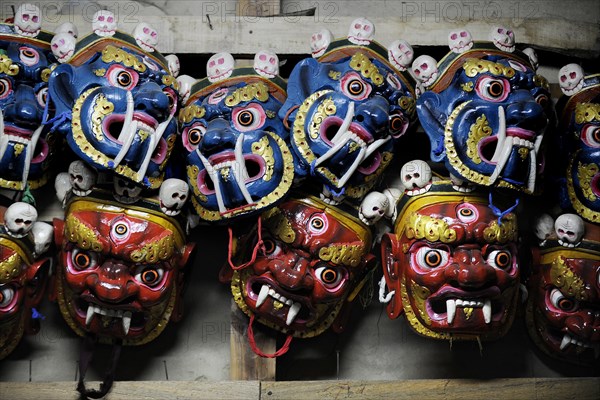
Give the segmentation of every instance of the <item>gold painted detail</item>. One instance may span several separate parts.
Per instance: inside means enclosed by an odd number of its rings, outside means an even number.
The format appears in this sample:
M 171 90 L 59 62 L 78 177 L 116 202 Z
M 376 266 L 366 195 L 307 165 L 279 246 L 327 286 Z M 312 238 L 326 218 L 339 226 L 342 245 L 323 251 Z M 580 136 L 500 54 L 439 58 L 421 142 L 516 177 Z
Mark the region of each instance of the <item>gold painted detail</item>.
M 52 71 L 52 69 L 50 68 L 46 68 L 44 69 L 43 69 L 40 76 L 41 76 L 42 81 L 47 83 L 49 79 L 50 75 Z
M 95 103 L 93 107 L 92 120 L 92 130 L 94 133 L 96 140 L 103 141 L 104 135 L 102 128 L 102 122 L 107 115 L 111 114 L 114 110 L 114 104 L 106 99 L 106 98 L 102 93 L 96 97 Z
M 106 69 L 102 68 L 98 68 L 100 69 L 94 69 L 93 72 L 95 75 L 101 77 L 105 75 L 106 73 Z
M 18 143 L 14 145 L 14 156 L 17 157 L 25 150 L 25 146 L 23 144 L 19 143 Z
M 319 257 L 321 260 L 330 262 L 334 264 L 355 267 L 360 264 L 362 257 L 365 253 L 364 245 L 355 245 L 351 244 L 333 245 L 334 244 L 319 249 Z
M 317 108 L 317 111 L 313 115 L 309 129 L 309 135 L 313 140 L 318 138 L 320 133 L 320 127 L 326 117 L 333 115 L 336 111 L 336 106 L 331 98 L 327 98 L 321 102 Z
M 316 159 L 306 140 L 306 133 L 304 129 L 305 122 L 307 113 L 310 108 L 318 98 L 332 92 L 332 90 L 321 90 L 323 91 L 318 91 L 312 94 L 306 99 L 304 101 L 298 110 L 294 121 L 293 130 L 293 139 L 300 154 L 301 158 L 305 160 L 309 164 Z
M 471 125 L 468 136 L 467 141 L 467 155 L 472 159 L 475 164 L 480 164 L 482 160 L 479 155 L 478 146 L 479 143 L 483 138 L 488 137 L 492 134 L 492 128 L 489 126 L 487 118 L 483 113 L 482 115 L 478 117 L 475 123 Z
M 197 166 L 189 165 L 187 167 L 187 173 L 189 181 L 195 183 L 191 186 L 193 187 L 194 195 L 200 199 L 200 201 L 205 202 L 207 201 L 207 197 L 199 191 L 198 184 L 197 186 L 197 181 L 199 173 L 199 169 Z
M 277 115 L 274 111 L 270 110 L 265 110 L 265 114 L 269 119 L 273 119 L 277 117 Z
M 151 134 L 148 131 L 141 129 L 138 131 L 138 135 L 140 138 L 140 142 L 144 142 L 148 137 Z
M 469 320 L 471 317 L 474 310 L 473 307 L 463 307 L 462 309 L 465 315 L 466 320 Z
M 102 61 L 106 63 L 116 62 L 121 64 L 127 67 L 131 67 L 138 72 L 144 72 L 147 70 L 147 66 L 136 56 L 121 49 L 111 45 L 109 45 L 103 49 L 102 54 Z
M 195 104 L 191 104 L 179 111 L 179 119 L 181 123 L 188 123 L 195 119 L 200 119 L 204 117 L 206 112 L 205 108 Z
M 426 300 L 431 295 L 430 291 L 426 288 L 416 283 L 412 280 L 407 279 L 410 283 L 411 292 L 412 292 L 416 310 L 419 314 L 421 318 L 426 324 L 430 324 L 431 320 L 427 312 L 426 305 Z
M 423 215 L 413 212 L 408 217 L 405 234 L 408 239 L 425 239 L 432 242 L 436 242 L 440 241 L 444 243 L 451 243 L 457 240 L 456 230 L 450 228 L 447 222 L 441 219 Z
M 596 223 L 600 223 L 600 212 L 593 210 L 582 203 L 579 199 L 577 194 L 575 190 L 573 179 L 573 167 L 574 169 L 573 161 L 570 161 L 567 170 L 567 192 L 570 201 L 577 214 L 581 216 L 585 219 L 591 222 Z M 577 158 L 577 154 L 581 151 L 579 149 L 573 156 L 572 160 Z M 587 191 L 587 188 L 582 190 Z M 580 187 L 582 186 L 580 182 Z
M 269 181 L 272 178 L 274 171 L 275 164 L 273 148 L 270 146 L 269 137 L 264 135 L 259 141 L 252 143 L 251 149 L 253 154 L 260 156 L 265 162 L 265 175 L 261 178 L 265 181 Z
M 130 256 L 132 261 L 137 262 L 141 262 L 151 264 L 170 259 L 175 253 L 175 241 L 172 233 L 169 234 L 157 240 L 144 244 L 140 249 L 132 251 Z
M 87 250 L 91 250 L 97 252 L 101 252 L 103 249 L 103 245 L 98 239 L 98 233 L 74 216 L 71 214 L 67 216 L 65 223 L 65 236 L 67 240 L 77 245 L 80 249 Z
M 230 174 L 231 174 L 230 167 L 223 167 L 225 168 L 221 168 L 220 171 L 219 171 L 222 178 L 225 182 L 229 182 Z
M 5 55 L 1 54 L 0 55 L 0 72 L 1 74 L 5 74 L 11 76 L 16 76 L 19 72 L 19 67 L 17 64 L 13 63 L 13 60 L 9 57 Z
M 484 239 L 489 243 L 498 243 L 515 242 L 518 237 L 518 231 L 517 220 L 515 214 L 509 213 L 502 218 L 502 223 L 500 226 L 497 220 L 491 221 L 484 230 Z
M 413 115 L 415 111 L 416 105 L 415 99 L 409 96 L 403 96 L 398 99 L 398 105 L 399 105 L 401 109 L 405 110 L 406 114 Z
M 585 290 L 585 284 L 581 278 L 579 277 L 566 265 L 564 257 L 558 256 L 552 263 L 550 271 L 551 281 L 553 285 L 560 289 L 564 295 L 575 298 L 580 301 L 585 301 L 588 299 L 588 295 Z
M 519 155 L 522 160 L 526 160 L 529 155 L 529 149 L 525 147 L 521 147 L 518 149 L 518 153 Z
M 20 275 L 22 271 L 23 261 L 19 255 L 15 253 L 1 262 L 0 263 L 0 284 L 7 283 L 16 278 Z
M 358 52 L 353 55 L 350 61 L 349 66 L 354 70 L 360 72 L 363 77 L 371 80 L 376 86 L 380 86 L 384 84 L 384 79 L 378 69 L 365 54 Z
M 263 215 L 263 222 L 270 233 L 285 243 L 289 244 L 293 243 L 296 237 L 295 233 L 289 220 L 279 208 L 272 208 Z
M 393 153 L 389 152 L 385 152 L 381 153 L 381 157 L 382 156 L 380 164 L 376 171 L 369 175 L 365 176 L 365 184 L 357 186 L 347 185 L 345 193 L 347 197 L 355 199 L 363 198 L 374 186 L 377 182 L 378 179 L 385 170 L 393 158 Z
M 550 90 L 550 86 L 548 81 L 544 76 L 536 74 L 533 79 L 534 84 L 538 87 L 540 87 L 548 91 Z
M 329 70 L 328 76 L 333 80 L 339 80 L 341 76 L 341 72 L 332 70 L 330 72 Z
M 470 81 L 460 85 L 462 89 L 462 90 L 466 92 L 470 92 L 474 90 L 473 89 L 474 85 L 472 81 Z
M 483 73 L 488 72 L 493 75 L 498 76 L 504 76 L 508 78 L 514 77 L 515 73 L 514 69 L 505 65 L 486 60 L 474 58 L 468 58 L 463 65 L 463 69 L 465 70 L 465 74 L 469 77 L 474 77 L 479 74 Z
M 600 104 L 596 103 L 577 103 L 575 110 L 575 122 L 578 124 L 582 124 L 586 122 L 600 121 Z
M 170 86 L 177 90 L 179 89 L 179 85 L 176 79 L 176 78 L 169 74 L 165 74 L 167 75 L 163 75 L 161 79 L 162 83 L 167 86 Z
M 269 97 L 268 87 L 263 82 L 257 82 L 237 89 L 230 95 L 225 98 L 225 103 L 228 107 L 232 107 L 237 105 L 243 102 L 248 102 L 255 99 L 262 102 L 266 102 Z
M 411 281 L 406 283 L 404 279 L 401 282 L 400 294 L 402 299 L 403 309 L 407 320 L 413 329 L 418 333 L 426 337 L 438 339 L 451 339 L 451 334 L 436 332 L 430 329 L 420 321 L 416 314 L 417 312 L 427 324 L 430 324 L 431 320 L 426 312 L 424 312 L 425 308 L 424 301 L 417 296 L 414 297 L 416 303 L 417 310 L 414 309 L 408 296 L 407 285 L 410 285 L 412 290 L 419 294 L 418 286 Z
M 580 161 L 578 164 L 577 176 L 578 174 L 579 183 L 583 194 L 588 200 L 593 201 L 597 200 L 597 196 L 593 193 L 591 185 L 592 179 L 599 171 L 598 165 L 592 163 L 588 164 L 582 164 Z

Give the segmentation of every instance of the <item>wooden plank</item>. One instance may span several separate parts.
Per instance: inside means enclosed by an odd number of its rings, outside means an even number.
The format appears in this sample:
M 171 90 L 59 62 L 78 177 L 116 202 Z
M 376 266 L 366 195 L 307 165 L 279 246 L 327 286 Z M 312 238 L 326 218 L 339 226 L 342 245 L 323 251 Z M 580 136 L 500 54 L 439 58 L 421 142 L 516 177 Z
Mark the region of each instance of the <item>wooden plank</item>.
M 260 383 L 256 381 L 219 382 L 177 381 L 120 381 L 114 383 L 113 388 L 105 400 L 156 399 L 222 399 L 226 400 L 249 399 L 260 399 Z M 0 398 L 13 400 L 30 399 L 59 400 L 80 399 L 76 390 L 76 382 L 0 382 Z M 90 382 L 86 385 L 90 388 L 99 388 L 99 382 Z
M 281 9 L 280 0 L 238 0 L 236 7 L 236 12 L 238 16 L 247 16 L 258 17 L 273 16 L 279 14 Z
M 487 398 L 512 400 L 519 399 L 559 399 L 596 400 L 600 399 L 600 378 L 523 378 L 519 379 L 467 380 L 431 380 L 379 381 L 318 381 L 296 382 L 261 382 L 261 400 L 281 400 L 318 398 L 322 400 L 333 399 L 388 399 L 392 400 L 413 399 L 438 400 L 478 400 Z
M 263 358 L 255 354 L 251 349 L 248 343 L 247 329 L 248 325 L 248 317 L 239 309 L 234 300 L 231 300 L 231 324 L 230 347 L 230 379 L 235 380 L 262 380 L 271 381 L 275 380 L 276 368 L 276 359 Z M 276 351 L 276 341 L 275 336 L 264 333 L 256 323 L 254 326 L 255 340 L 256 344 L 264 353 L 271 354 Z

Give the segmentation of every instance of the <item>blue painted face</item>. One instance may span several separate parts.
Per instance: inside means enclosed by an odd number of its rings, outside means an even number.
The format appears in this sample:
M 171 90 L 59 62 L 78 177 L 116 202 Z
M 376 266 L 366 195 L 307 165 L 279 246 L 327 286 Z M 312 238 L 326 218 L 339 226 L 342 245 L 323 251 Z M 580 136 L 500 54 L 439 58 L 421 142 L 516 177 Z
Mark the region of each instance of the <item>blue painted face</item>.
M 414 97 L 403 80 L 387 65 L 365 51 L 356 50 L 354 55 L 332 62 L 319 62 L 313 59 L 305 59 L 295 67 L 288 81 L 288 98 L 278 115 L 291 126 L 291 142 L 293 150 L 298 159 L 297 172 L 300 176 L 314 176 L 333 193 L 344 194 L 351 198 L 362 198 L 376 182 L 392 159 L 394 144 L 408 129 L 414 114 Z
M 269 92 L 269 87 L 265 82 L 257 81 L 251 83 L 241 82 L 229 87 L 220 86 L 205 96 L 193 98 L 180 114 L 183 147 L 189 152 L 187 158 L 187 175 L 193 194 L 192 200 L 195 208 L 201 218 L 208 221 L 229 221 L 236 218 L 256 214 L 272 206 L 286 195 L 292 183 L 294 175 L 294 164 L 292 155 L 285 141 L 287 134 L 277 113 L 282 103 Z
M 436 83 L 417 100 L 417 110 L 421 123 L 431 142 L 431 159 L 436 162 L 444 162 L 450 173 L 478 185 L 504 187 L 532 194 L 539 176 L 543 171 L 544 163 L 543 155 L 540 149 L 546 128 L 554 118 L 549 95 L 547 81 L 532 70 L 531 66 L 518 58 L 506 55 L 490 55 L 479 58 L 465 56 L 441 71 Z
M 55 141 L 42 124 L 42 118 L 47 96 L 48 62 L 46 55 L 50 51 L 29 43 L 9 42 L 0 39 L 0 108 L 2 113 L 0 120 L 0 187 L 15 190 L 24 190 L 28 184 L 31 189 L 40 188 L 47 180 Z
M 112 171 L 118 175 L 152 188 L 158 187 L 162 181 L 163 172 L 177 137 L 177 124 L 174 116 L 177 109 L 176 81 L 170 74 L 167 68 L 139 51 L 109 44 L 79 65 L 77 53 L 70 62 L 74 65 L 63 64 L 57 67 L 50 76 L 49 89 L 51 99 L 56 107 L 56 118 L 55 127 L 64 134 L 71 149 L 83 160 L 97 169 Z

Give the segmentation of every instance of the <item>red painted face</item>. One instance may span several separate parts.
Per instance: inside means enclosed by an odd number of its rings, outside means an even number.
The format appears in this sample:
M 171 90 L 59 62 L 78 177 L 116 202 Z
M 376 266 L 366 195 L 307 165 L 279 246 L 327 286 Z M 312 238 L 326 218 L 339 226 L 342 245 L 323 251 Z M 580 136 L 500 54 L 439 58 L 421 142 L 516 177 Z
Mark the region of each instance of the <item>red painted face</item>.
M 413 329 L 425 336 L 442 339 L 456 338 L 471 339 L 478 337 L 489 339 L 500 337 L 510 326 L 515 313 L 519 277 L 518 258 L 515 242 L 517 233 L 514 215 L 510 214 L 503 218 L 503 225 L 498 225 L 497 218 L 486 205 L 475 202 L 453 200 L 442 204 L 426 205 L 419 208 L 408 206 L 404 214 L 399 216 L 395 234 L 384 236 L 382 251 L 386 281 L 390 290 L 396 290 L 395 300 L 388 305 L 388 314 L 395 319 L 403 310 Z
M 191 246 L 185 246 L 183 235 L 168 218 L 148 213 L 123 209 L 112 212 L 101 210 L 97 203 L 79 200 L 68 210 L 64 224 L 56 223 L 57 234 L 64 237 L 61 241 L 60 266 L 58 273 L 58 299 L 62 314 L 71 327 L 78 333 L 90 332 L 105 337 L 126 339 L 126 344 L 142 344 L 152 340 L 160 334 L 170 319 L 177 314 L 174 309 L 180 295 L 182 277 L 180 271 L 185 265 Z
M 358 221 L 346 214 L 328 207 L 316 199 L 306 199 L 302 201 L 287 201 L 264 218 L 263 237 L 265 248 L 250 267 L 235 273 L 232 282 L 232 289 L 237 304 L 248 314 L 254 314 L 258 321 L 275 329 L 293 331 L 295 336 L 304 337 L 315 336 L 331 326 L 338 316 L 345 301 L 365 275 L 366 268 L 372 265 L 372 257 L 368 252 L 370 244 L 370 234 Z

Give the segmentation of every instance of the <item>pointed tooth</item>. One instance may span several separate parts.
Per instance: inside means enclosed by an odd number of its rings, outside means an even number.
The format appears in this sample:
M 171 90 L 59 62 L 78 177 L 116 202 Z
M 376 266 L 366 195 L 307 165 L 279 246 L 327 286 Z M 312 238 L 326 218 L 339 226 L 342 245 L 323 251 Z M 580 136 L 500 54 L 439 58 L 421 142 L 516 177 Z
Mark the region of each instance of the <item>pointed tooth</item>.
M 447 314 L 447 320 L 448 324 L 452 324 L 455 316 L 456 308 L 456 300 L 454 299 L 448 299 L 446 300 Z
M 513 146 L 513 137 L 509 137 L 504 140 L 504 144 L 502 150 L 502 154 L 497 162 L 496 167 L 494 171 L 489 180 L 489 183 L 492 184 L 494 183 L 502 171 L 508 160 Z
M 337 186 L 340 188 L 345 186 L 347 182 L 351 177 L 354 173 L 360 164 L 365 158 L 366 150 L 365 148 L 361 148 L 360 152 L 351 166 L 339 181 Z
M 338 131 L 332 140 L 332 143 L 337 143 L 339 134 L 342 133 L 342 134 L 347 132 L 350 125 L 354 116 L 354 109 L 355 107 L 354 102 L 350 102 L 348 108 L 347 113 L 345 117 L 341 126 L 339 127 Z
M 174 115 L 170 115 L 167 120 L 159 124 L 152 134 L 152 128 L 148 127 L 150 130 L 150 143 L 146 152 L 144 159 L 140 168 L 137 173 L 141 180 L 145 176 L 149 165 L 149 163 L 156 148 L 160 142 L 162 135 L 170 123 Z
M 269 292 L 269 287 L 267 284 L 263 284 L 260 291 L 256 302 L 256 306 L 257 308 L 264 303 L 264 302 L 268 296 Z
M 528 187 L 527 185 L 528 190 L 532 193 L 534 192 L 536 180 L 537 170 L 537 156 L 536 151 L 531 151 L 531 149 L 529 153 L 530 159 L 530 168 L 528 180 Z
M 492 312 L 491 301 L 490 299 L 486 299 L 483 305 L 483 314 L 486 325 L 487 324 L 491 323 Z
M 289 309 L 286 321 L 286 325 L 291 325 L 295 319 L 299 312 L 301 308 L 301 304 L 296 302 L 294 302 L 290 309 Z
M 318 158 L 315 162 L 315 167 L 317 167 L 329 159 L 334 155 L 342 148 L 343 148 L 350 139 L 350 135 L 347 131 L 340 134 L 336 134 L 336 137 L 333 139 L 337 139 L 337 142 L 331 142 L 335 144 L 327 152 Z
M 210 177 L 213 182 L 213 184 L 215 191 L 216 198 L 220 213 L 224 213 L 228 210 L 225 207 L 223 199 L 221 192 L 220 183 L 218 177 L 218 172 L 215 167 L 213 167 L 206 157 L 197 149 L 195 149 L 201 161 Z
M 563 350 L 566 346 L 570 344 L 571 340 L 570 336 L 567 334 L 566 333 L 563 337 L 563 338 L 560 345 L 560 350 Z
M 133 94 L 129 91 L 126 92 L 127 100 L 127 106 L 125 118 L 122 129 L 119 135 L 119 140 L 123 142 L 123 144 L 119 152 L 113 161 L 115 166 L 118 166 L 128 151 L 134 138 L 134 135 L 137 130 L 137 122 L 133 121 L 134 103 Z
M 243 155 L 242 147 L 244 136 L 243 132 L 238 138 L 236 142 L 234 153 L 235 155 L 235 160 L 236 160 L 241 171 L 241 176 L 243 180 L 245 180 L 249 178 Z
M 26 151 L 26 159 L 24 165 L 24 170 L 22 176 L 22 184 L 24 188 L 26 185 L 30 167 L 30 164 L 34 154 L 36 146 L 44 126 L 40 125 L 34 132 L 31 139 Z
M 132 313 L 129 311 L 127 311 L 123 313 L 122 324 L 123 330 L 126 336 L 128 333 L 130 328 L 131 322 Z
M 500 155 L 500 151 L 504 146 L 504 142 L 506 138 L 506 124 L 504 108 L 500 105 L 498 108 L 498 117 L 499 123 L 497 135 L 497 145 L 493 156 L 492 157 L 491 161 L 496 163 L 498 158 Z
M 93 305 L 91 303 L 88 307 L 87 311 L 86 320 L 86 327 L 89 326 L 92 320 L 95 310 Z

